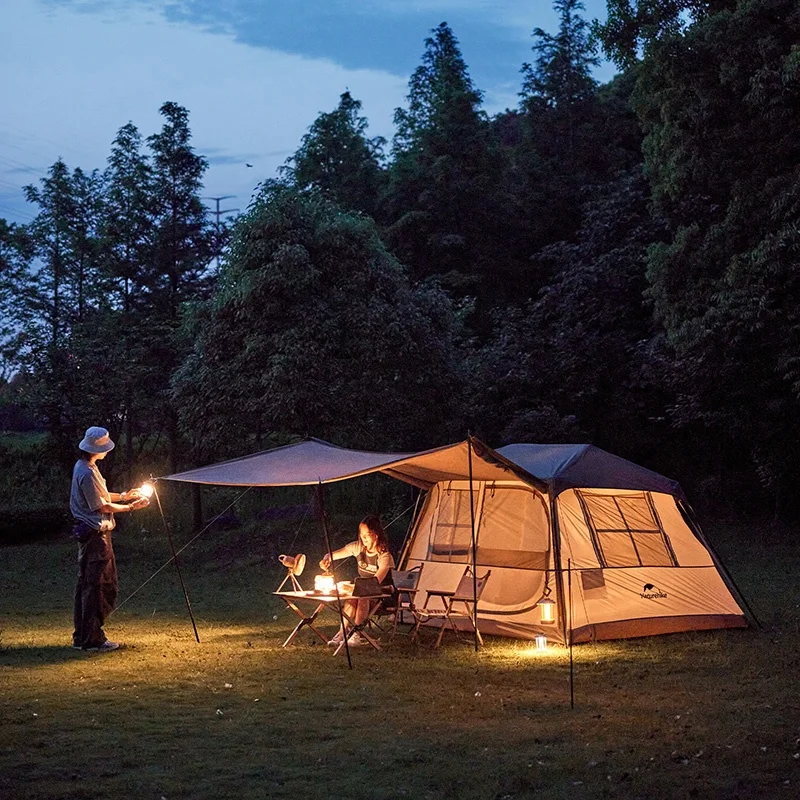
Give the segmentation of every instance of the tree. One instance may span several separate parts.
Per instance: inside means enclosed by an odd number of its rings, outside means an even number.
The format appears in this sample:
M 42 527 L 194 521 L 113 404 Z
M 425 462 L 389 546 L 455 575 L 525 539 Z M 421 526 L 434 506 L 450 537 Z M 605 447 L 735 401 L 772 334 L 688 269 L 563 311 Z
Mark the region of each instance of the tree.
M 537 107 L 552 108 L 569 107 L 593 97 L 598 86 L 591 73 L 600 63 L 596 53 L 596 47 L 589 36 L 589 25 L 577 12 L 585 9 L 582 0 L 554 0 L 553 7 L 559 15 L 559 30 L 555 36 L 538 27 L 534 29 L 533 36 L 537 40 L 532 49 L 537 55 L 534 66 L 528 63 L 523 65 L 522 71 L 524 78 L 522 91 L 523 105 L 532 110 Z
M 669 240 L 651 248 L 648 261 L 649 296 L 680 362 L 675 388 L 680 394 L 673 418 L 682 427 L 714 433 L 717 461 L 743 485 L 753 485 L 755 476 L 772 495 L 779 515 L 798 475 L 793 454 L 800 442 L 798 397 L 793 368 L 800 299 L 797 271 L 797 164 L 800 158 L 796 121 L 800 103 L 800 65 L 796 45 L 800 32 L 800 11 L 792 0 L 753 0 L 747 3 L 708 3 L 689 26 L 649 41 L 640 64 L 634 101 L 645 130 L 644 154 L 656 207 L 668 223 Z
M 724 10 L 731 10 L 736 6 L 737 0 L 607 0 L 607 18 L 605 23 L 594 23 L 594 33 L 602 43 L 606 53 L 619 67 L 626 68 L 633 66 L 642 55 L 646 55 L 653 44 L 678 36 L 689 26 L 709 15 Z
M 628 102 L 633 83 L 628 76 L 620 76 L 606 86 L 599 87 L 591 72 L 599 63 L 595 44 L 589 34 L 589 25 L 580 15 L 584 4 L 578 0 L 555 0 L 554 7 L 560 17 L 556 35 L 537 28 L 533 32 L 535 61 L 522 65 L 523 85 L 520 93 L 519 140 L 513 151 L 518 205 L 526 211 L 519 237 L 530 254 L 543 247 L 571 238 L 581 223 L 581 210 L 590 199 L 595 188 L 628 171 L 641 160 L 638 124 Z M 532 270 L 530 289 L 534 292 L 550 277 Z
M 25 186 L 27 200 L 39 206 L 39 212 L 28 228 L 39 265 L 30 293 L 22 298 L 23 328 L 21 362 L 29 374 L 32 396 L 44 419 L 57 452 L 65 453 L 74 449 L 75 407 L 87 405 L 82 369 L 87 366 L 80 345 L 80 325 L 103 298 L 103 286 L 97 261 L 97 228 L 99 220 L 99 181 L 95 172 L 88 176 L 78 168 L 71 175 L 66 164 L 59 159 L 38 186 Z
M 289 182 L 301 189 L 316 188 L 326 198 L 338 204 L 345 210 L 360 211 L 376 217 L 379 200 L 385 181 L 385 174 L 382 167 L 384 139 L 380 137 L 367 138 L 368 119 L 360 115 L 362 104 L 347 91 L 341 95 L 339 104 L 335 111 L 321 114 L 303 137 L 300 147 L 281 170 Z
M 536 259 L 546 262 L 542 270 L 555 276 L 523 310 L 503 313 L 492 340 L 480 351 L 478 375 L 473 385 L 480 387 L 472 405 L 483 409 L 480 417 L 500 423 L 486 434 L 494 441 L 588 441 L 636 459 L 665 431 L 665 411 L 669 396 L 662 388 L 666 368 L 649 308 L 644 300 L 647 247 L 665 236 L 663 224 L 649 216 L 647 209 L 648 189 L 639 169 L 609 185 L 584 209 L 582 226 L 571 242 L 560 242 L 538 252 Z
M 160 111 L 165 120 L 162 130 L 146 139 L 153 157 L 152 189 L 154 201 L 154 220 L 152 256 L 145 275 L 149 310 L 150 347 L 144 358 L 150 367 L 150 384 L 162 401 L 162 414 L 170 444 L 170 463 L 174 469 L 178 460 L 177 413 L 169 402 L 168 389 L 170 376 L 179 364 L 184 354 L 178 334 L 182 306 L 207 297 L 212 281 L 210 267 L 215 251 L 215 235 L 201 200 L 202 178 L 208 165 L 206 159 L 193 153 L 187 110 L 172 102 L 162 104 Z
M 196 461 L 235 454 L 292 436 L 313 435 L 364 448 L 429 446 L 431 442 L 449 440 L 459 419 L 459 376 L 456 360 L 457 317 L 445 294 L 432 287 L 412 289 L 400 264 L 385 249 L 370 218 L 343 213 L 319 195 L 272 183 L 266 184 L 246 215 L 237 224 L 214 298 L 198 307 L 187 335 L 196 344 L 174 379 L 173 390 L 185 435 L 194 441 Z
M 30 269 L 34 251 L 33 243 L 25 228 L 0 219 L 0 381 L 6 382 L 19 368 L 20 337 L 24 320 L 23 309 L 30 295 L 32 287 L 32 277 Z
M 487 298 L 504 289 L 503 280 L 495 280 L 504 263 L 502 249 L 508 237 L 507 216 L 503 209 L 500 177 L 505 169 L 485 114 L 480 110 L 481 94 L 474 88 L 455 37 L 446 23 L 440 24 L 426 40 L 422 63 L 410 77 L 407 108 L 395 111 L 396 134 L 393 141 L 387 208 L 391 223 L 386 237 L 395 254 L 409 267 L 412 277 L 419 279 L 435 276 L 461 295 L 474 294 L 478 289 Z

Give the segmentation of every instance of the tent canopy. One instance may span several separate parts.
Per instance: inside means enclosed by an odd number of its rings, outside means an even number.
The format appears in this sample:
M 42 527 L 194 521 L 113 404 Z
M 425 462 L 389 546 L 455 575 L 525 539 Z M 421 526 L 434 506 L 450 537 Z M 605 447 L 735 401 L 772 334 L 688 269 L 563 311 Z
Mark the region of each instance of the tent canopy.
M 540 489 L 546 488 L 544 482 L 496 452 L 474 439 L 417 453 L 378 453 L 342 448 L 318 439 L 309 439 L 301 443 L 275 448 L 228 461 L 162 477 L 161 480 L 229 486 L 291 486 L 325 484 L 378 472 L 423 488 L 445 480 L 469 479 L 471 462 L 472 478 L 477 481 L 520 479 Z
M 545 481 L 551 482 L 557 494 L 567 489 L 591 486 L 597 488 L 620 489 L 661 492 L 685 499 L 679 483 L 618 456 L 614 455 L 592 445 L 584 444 L 511 444 L 498 449 L 499 453 L 526 471 Z

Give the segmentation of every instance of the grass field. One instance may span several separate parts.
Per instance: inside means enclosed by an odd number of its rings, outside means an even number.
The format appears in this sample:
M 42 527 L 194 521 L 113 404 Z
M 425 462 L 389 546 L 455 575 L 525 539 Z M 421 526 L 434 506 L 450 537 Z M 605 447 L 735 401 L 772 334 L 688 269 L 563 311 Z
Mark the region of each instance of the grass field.
M 283 575 L 275 559 L 281 541 L 240 531 L 208 533 L 181 557 L 201 641 L 196 643 L 173 567 L 159 573 L 113 615 L 106 628 L 110 638 L 126 641 L 127 649 L 98 656 L 70 649 L 74 547 L 68 542 L 46 542 L 0 549 L 0 798 L 90 798 L 458 798 L 490 800 L 525 798 L 625 798 L 670 799 L 793 798 L 800 796 L 800 718 L 798 698 L 800 611 L 796 581 L 800 558 L 790 540 L 728 529 L 709 533 L 764 626 L 759 630 L 710 632 L 578 646 L 574 650 L 575 709 L 570 708 L 568 653 L 559 648 L 537 657 L 526 642 L 491 638 L 477 655 L 469 642 L 451 639 L 437 652 L 399 637 L 380 652 L 353 648 L 353 668 L 305 633 L 287 650 L 279 646 L 296 620 L 271 594 Z M 142 538 L 122 528 L 116 538 L 123 600 L 168 559 L 167 545 L 157 534 Z

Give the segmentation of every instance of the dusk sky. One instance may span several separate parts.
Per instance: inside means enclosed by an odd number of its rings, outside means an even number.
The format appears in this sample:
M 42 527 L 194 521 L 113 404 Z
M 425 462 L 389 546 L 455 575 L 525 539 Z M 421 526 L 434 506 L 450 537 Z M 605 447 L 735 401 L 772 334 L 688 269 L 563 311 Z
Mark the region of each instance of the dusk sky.
M 531 33 L 536 26 L 555 33 L 558 20 L 549 0 L 0 0 L 0 216 L 17 223 L 30 222 L 37 209 L 24 201 L 22 186 L 37 182 L 60 156 L 71 168 L 104 169 L 116 131 L 131 120 L 145 137 L 161 129 L 160 105 L 171 100 L 189 109 L 194 149 L 210 160 L 203 196 L 235 195 L 220 206 L 245 210 L 256 183 L 270 177 L 295 152 L 304 133 L 320 113 L 333 111 L 345 89 L 362 102 L 372 136 L 393 137 L 393 109 L 405 105 L 409 75 L 420 63 L 426 36 L 443 20 L 454 30 L 475 86 L 484 93 L 484 108 L 490 115 L 517 105 L 522 63 L 533 60 Z M 584 0 L 586 19 L 605 17 L 605 0 Z M 595 76 L 602 81 L 610 80 L 614 70 L 607 64 Z

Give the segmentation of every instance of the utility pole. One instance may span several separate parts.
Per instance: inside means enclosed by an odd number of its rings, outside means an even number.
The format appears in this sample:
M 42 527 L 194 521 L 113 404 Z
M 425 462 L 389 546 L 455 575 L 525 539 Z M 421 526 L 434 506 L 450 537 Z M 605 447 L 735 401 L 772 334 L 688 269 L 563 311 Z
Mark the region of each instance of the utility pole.
M 215 218 L 216 252 L 215 256 L 217 269 L 219 269 L 219 262 L 221 231 L 221 215 L 235 212 L 239 210 L 238 208 L 222 209 L 220 207 L 221 201 L 237 197 L 233 195 L 213 197 L 204 197 L 203 199 L 211 200 L 215 202 L 215 210 L 209 209 L 209 213 L 213 214 Z

